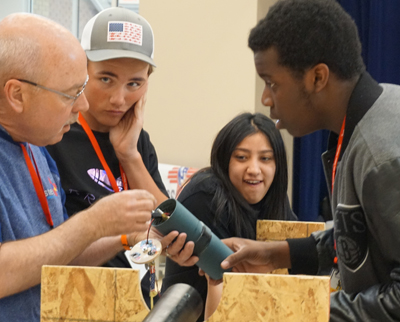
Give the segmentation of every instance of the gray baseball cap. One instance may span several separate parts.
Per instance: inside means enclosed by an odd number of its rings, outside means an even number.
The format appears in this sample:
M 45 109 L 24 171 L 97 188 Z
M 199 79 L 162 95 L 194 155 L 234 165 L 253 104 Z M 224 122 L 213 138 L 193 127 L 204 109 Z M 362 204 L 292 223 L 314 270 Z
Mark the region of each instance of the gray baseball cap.
M 89 60 L 94 61 L 100 61 L 118 58 L 132 58 L 144 61 L 154 66 L 156 66 L 153 60 L 154 52 L 154 37 L 152 29 L 150 25 L 144 18 L 132 11 L 124 8 L 116 7 L 112 7 L 102 11 L 88 21 L 84 28 L 81 40 L 81 44 Z

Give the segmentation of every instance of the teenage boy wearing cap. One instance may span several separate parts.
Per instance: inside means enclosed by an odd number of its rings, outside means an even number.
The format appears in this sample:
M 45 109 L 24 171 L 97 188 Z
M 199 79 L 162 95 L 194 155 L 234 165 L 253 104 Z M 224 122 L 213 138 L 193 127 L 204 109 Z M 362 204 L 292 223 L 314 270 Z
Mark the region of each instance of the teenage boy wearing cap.
M 51 155 L 55 159 L 61 175 L 61 182 L 66 194 L 66 207 L 69 217 L 84 209 L 105 196 L 125 189 L 145 189 L 154 195 L 158 204 L 167 199 L 167 194 L 159 173 L 157 155 L 147 132 L 142 130 L 148 80 L 153 68 L 154 37 L 151 27 L 143 17 L 127 9 L 114 7 L 101 11 L 88 22 L 83 31 L 81 44 L 87 55 L 89 80 L 85 90 L 85 95 L 89 103 L 89 109 L 81 113 L 77 123 L 71 125 L 71 130 L 66 134 L 61 142 L 47 148 Z M 111 267 L 130 267 L 123 251 L 103 265 Z M 121 236 L 121 242 L 127 250 L 145 237 L 137 236 L 136 240 L 130 240 L 125 236 Z

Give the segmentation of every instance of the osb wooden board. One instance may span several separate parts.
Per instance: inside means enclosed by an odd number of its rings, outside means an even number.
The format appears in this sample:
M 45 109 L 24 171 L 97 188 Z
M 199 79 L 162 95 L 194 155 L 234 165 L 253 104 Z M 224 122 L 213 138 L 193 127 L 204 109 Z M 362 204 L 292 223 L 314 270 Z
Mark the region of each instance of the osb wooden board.
M 262 241 L 286 240 L 288 238 L 298 238 L 309 237 L 312 232 L 320 230 L 325 230 L 325 223 L 317 222 L 308 222 L 288 221 L 266 220 L 258 220 L 257 223 L 257 234 L 256 239 Z M 288 269 L 277 269 L 270 273 L 275 274 L 288 274 Z
M 42 270 L 41 289 L 41 322 L 52 322 L 56 321 L 71 322 L 84 322 L 88 321 L 95 322 L 106 322 L 110 321 L 117 322 L 140 322 L 145 318 L 149 311 L 144 303 L 141 292 L 139 271 L 129 269 L 90 267 L 52 266 L 43 266 Z
M 257 223 L 257 240 L 284 240 L 288 238 L 299 238 L 306 237 L 310 236 L 312 232 L 321 230 L 325 230 L 325 223 L 317 222 L 308 222 L 288 221 L 266 220 L 258 220 Z
M 263 322 L 322 322 L 329 321 L 330 289 L 330 284 L 329 277 L 311 276 L 299 276 L 281 275 L 225 273 L 223 279 L 223 291 L 221 300 L 214 314 L 206 321 L 211 322 L 245 322 L 254 322 L 258 321 Z

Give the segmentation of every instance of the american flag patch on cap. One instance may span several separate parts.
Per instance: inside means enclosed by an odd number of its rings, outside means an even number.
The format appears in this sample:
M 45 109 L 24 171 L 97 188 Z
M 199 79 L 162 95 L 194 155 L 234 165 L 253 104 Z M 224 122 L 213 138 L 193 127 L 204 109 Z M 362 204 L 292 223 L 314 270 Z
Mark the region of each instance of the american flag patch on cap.
M 142 41 L 143 35 L 142 26 L 137 24 L 121 21 L 113 21 L 108 23 L 108 27 L 107 42 L 124 42 L 131 43 L 142 46 Z

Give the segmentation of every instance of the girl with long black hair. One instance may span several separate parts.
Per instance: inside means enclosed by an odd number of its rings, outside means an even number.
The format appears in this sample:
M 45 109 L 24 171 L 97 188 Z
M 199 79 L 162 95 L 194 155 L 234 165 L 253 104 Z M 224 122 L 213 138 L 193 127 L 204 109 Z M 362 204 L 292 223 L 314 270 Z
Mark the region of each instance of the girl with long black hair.
M 256 226 L 257 220 L 267 219 L 280 220 L 297 220 L 296 216 L 291 211 L 287 196 L 288 177 L 286 155 L 283 141 L 279 131 L 275 128 L 275 124 L 265 115 L 258 113 L 244 113 L 237 116 L 226 125 L 218 134 L 212 146 L 210 167 L 198 171 L 188 182 L 184 187 L 178 198 L 180 202 L 220 238 L 239 237 L 256 239 Z M 205 303 L 207 292 L 207 281 L 205 277 L 199 276 L 197 266 L 183 267 L 167 258 L 165 278 L 163 280 L 163 290 L 176 283 L 186 283 L 195 287 L 200 293 Z M 203 319 L 202 315 L 199 320 Z

